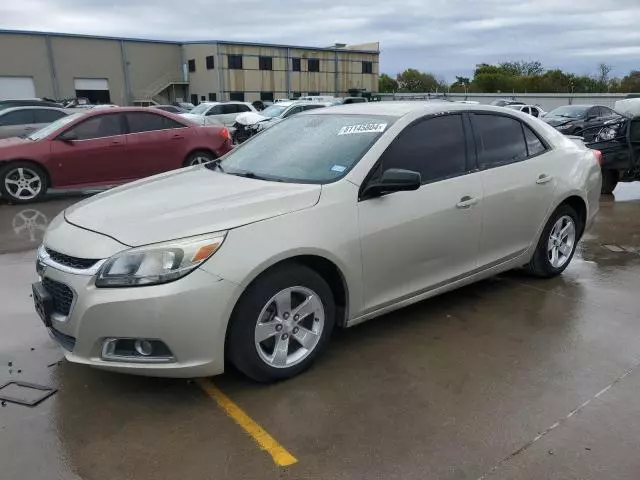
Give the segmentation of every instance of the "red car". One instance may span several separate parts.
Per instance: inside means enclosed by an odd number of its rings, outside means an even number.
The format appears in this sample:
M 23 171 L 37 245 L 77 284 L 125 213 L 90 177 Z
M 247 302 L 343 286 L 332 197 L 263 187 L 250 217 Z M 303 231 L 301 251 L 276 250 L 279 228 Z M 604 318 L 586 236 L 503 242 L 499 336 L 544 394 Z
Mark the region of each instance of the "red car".
M 48 188 L 82 188 L 90 186 L 112 186 L 181 167 L 207 162 L 233 149 L 229 131 L 223 126 L 201 126 L 179 116 L 159 110 L 143 108 L 109 108 L 74 114 L 62 118 L 24 138 L 12 138 L 0 140 L 0 194 L 13 203 L 25 203 L 37 200 L 45 194 Z

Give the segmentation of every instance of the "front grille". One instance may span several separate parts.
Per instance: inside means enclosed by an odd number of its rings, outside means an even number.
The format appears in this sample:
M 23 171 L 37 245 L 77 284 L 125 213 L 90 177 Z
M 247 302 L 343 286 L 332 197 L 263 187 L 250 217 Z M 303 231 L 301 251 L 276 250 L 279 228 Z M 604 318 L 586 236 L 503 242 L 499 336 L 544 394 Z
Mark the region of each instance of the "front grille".
M 88 259 L 73 257 L 50 249 L 46 249 L 47 253 L 53 261 L 64 266 L 77 269 L 87 269 L 91 267 L 96 264 L 100 260 L 96 259 Z
M 68 286 L 64 284 L 45 277 L 42 281 L 42 284 L 46 291 L 51 295 L 54 306 L 54 312 L 65 316 L 69 315 L 73 301 L 74 295 L 72 290 Z

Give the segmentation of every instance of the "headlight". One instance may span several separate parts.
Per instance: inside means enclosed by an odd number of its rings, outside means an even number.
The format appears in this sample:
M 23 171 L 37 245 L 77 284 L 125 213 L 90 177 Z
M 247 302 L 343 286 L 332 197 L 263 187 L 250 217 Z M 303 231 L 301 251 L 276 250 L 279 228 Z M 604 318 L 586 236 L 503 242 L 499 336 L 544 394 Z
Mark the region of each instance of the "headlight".
M 108 259 L 98 273 L 95 282 L 96 287 L 124 287 L 154 285 L 172 281 L 187 275 L 215 253 L 223 243 L 226 232 L 213 235 L 195 237 L 131 249 L 118 254 Z

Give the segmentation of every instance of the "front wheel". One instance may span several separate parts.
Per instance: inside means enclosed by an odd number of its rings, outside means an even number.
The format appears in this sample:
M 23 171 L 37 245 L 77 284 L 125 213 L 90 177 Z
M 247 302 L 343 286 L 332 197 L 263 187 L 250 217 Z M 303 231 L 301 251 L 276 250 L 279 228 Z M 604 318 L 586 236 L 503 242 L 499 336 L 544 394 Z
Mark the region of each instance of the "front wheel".
M 41 168 L 29 162 L 15 162 L 7 165 L 0 169 L 0 192 L 4 198 L 13 203 L 28 203 L 37 201 L 45 195 L 47 188 L 46 174 Z
M 193 153 L 189 155 L 185 161 L 184 166 L 192 166 L 207 163 L 217 158 L 212 153 L 205 151 L 199 151 Z
M 530 262 L 525 268 L 533 275 L 544 278 L 554 277 L 562 273 L 568 266 L 575 252 L 582 226 L 575 210 L 568 205 L 561 205 L 553 214 L 546 225 L 540 238 L 534 254 Z
M 260 277 L 250 285 L 239 301 L 231 318 L 228 336 L 228 357 L 237 368 L 255 381 L 266 382 L 288 378 L 297 375 L 308 368 L 327 343 L 335 321 L 335 305 L 331 290 L 324 279 L 317 272 L 302 265 L 292 264 L 277 268 Z

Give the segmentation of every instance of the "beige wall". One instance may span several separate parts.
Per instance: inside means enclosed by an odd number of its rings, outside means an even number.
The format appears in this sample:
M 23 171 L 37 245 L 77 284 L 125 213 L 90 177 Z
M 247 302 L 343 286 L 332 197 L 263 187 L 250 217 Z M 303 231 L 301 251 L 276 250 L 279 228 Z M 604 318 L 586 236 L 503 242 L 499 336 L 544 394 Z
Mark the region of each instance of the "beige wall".
M 182 79 L 181 45 L 175 44 L 150 43 L 124 41 L 125 58 L 128 63 L 130 87 L 134 98 L 142 96 L 149 86 L 157 84 L 159 79 L 164 79 L 168 82 Z
M 54 97 L 54 86 L 46 49 L 46 37 L 42 35 L 37 36 L 22 34 L 0 34 L 0 76 L 22 76 L 33 77 L 37 96 L 44 97 Z

